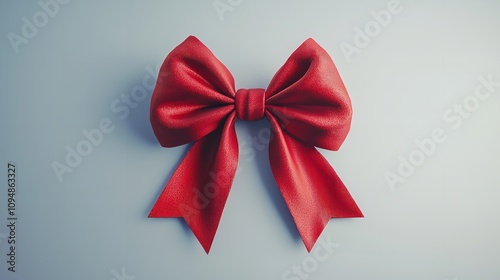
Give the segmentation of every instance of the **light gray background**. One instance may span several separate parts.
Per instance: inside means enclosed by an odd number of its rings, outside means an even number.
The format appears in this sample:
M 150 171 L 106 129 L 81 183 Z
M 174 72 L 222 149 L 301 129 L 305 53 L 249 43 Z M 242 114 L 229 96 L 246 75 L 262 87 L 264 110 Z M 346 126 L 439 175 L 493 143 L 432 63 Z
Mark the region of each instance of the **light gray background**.
M 355 27 L 363 29 L 373 18 L 371 11 L 387 9 L 388 1 L 243 1 L 219 17 L 211 1 L 89 1 L 73 0 L 65 4 L 16 54 L 7 36 L 10 31 L 20 35 L 24 16 L 30 20 L 41 8 L 36 1 L 2 1 L 0 11 L 0 167 L 0 219 L 0 279 L 133 279 L 140 280 L 171 279 L 281 279 L 285 271 L 315 255 L 307 253 L 296 231 L 269 169 L 267 150 L 257 151 L 255 159 L 240 157 L 240 172 L 236 177 L 210 255 L 206 254 L 186 225 L 179 219 L 146 219 L 148 212 L 186 150 L 186 146 L 166 149 L 158 145 L 149 124 L 149 96 L 122 121 L 110 105 L 123 94 L 129 94 L 148 74 L 146 67 L 156 68 L 170 51 L 189 35 L 197 35 L 234 74 L 237 87 L 266 87 L 275 72 L 306 37 L 312 37 L 328 51 L 336 63 L 352 99 L 354 114 L 351 132 L 339 152 L 322 151 L 343 180 L 367 218 L 331 220 L 320 238 L 330 239 L 339 246 L 308 275 L 308 279 L 394 279 L 458 280 L 500 279 L 500 227 L 498 217 L 500 210 L 500 129 L 500 86 L 456 130 L 443 120 L 443 114 L 456 103 L 473 94 L 481 76 L 500 81 L 500 1 L 401 1 L 402 10 L 349 61 L 340 46 L 344 43 L 354 45 Z M 50 166 L 53 161 L 64 163 L 65 146 L 74 147 L 85 138 L 80 131 L 97 128 L 102 118 L 109 118 L 116 127 L 72 172 L 64 175 L 61 183 Z M 6 262 L 6 165 L 9 160 L 18 166 L 17 273 L 8 272 Z M 397 172 L 400 155 L 407 158 L 416 148 L 414 140 L 428 138 L 434 128 L 442 128 L 448 137 L 405 181 L 391 188 L 384 177 L 385 172 Z M 265 120 L 254 123 L 236 123 L 240 144 L 267 127 Z

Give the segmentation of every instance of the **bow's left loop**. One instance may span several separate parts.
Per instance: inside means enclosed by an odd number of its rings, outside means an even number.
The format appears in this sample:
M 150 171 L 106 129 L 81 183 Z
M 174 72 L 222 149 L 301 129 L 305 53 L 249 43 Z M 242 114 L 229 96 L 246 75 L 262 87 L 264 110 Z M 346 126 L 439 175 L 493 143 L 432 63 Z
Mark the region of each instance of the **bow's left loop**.
M 177 146 L 198 140 L 222 125 L 228 115 L 233 111 L 235 91 L 234 86 L 234 79 L 227 68 L 218 60 L 208 48 L 195 37 L 190 36 L 168 55 L 160 69 L 158 80 L 152 96 L 150 120 L 155 134 L 162 146 L 167 147 Z

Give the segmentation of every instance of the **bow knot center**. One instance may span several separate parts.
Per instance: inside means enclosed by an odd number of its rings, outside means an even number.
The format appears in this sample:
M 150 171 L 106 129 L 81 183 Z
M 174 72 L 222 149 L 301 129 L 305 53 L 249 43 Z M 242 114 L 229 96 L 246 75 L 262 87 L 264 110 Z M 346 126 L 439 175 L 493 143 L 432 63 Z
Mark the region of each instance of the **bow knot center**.
M 242 120 L 249 121 L 253 121 L 261 119 L 264 117 L 265 107 L 265 90 L 260 88 L 255 88 L 251 89 L 238 89 L 236 93 L 235 100 L 235 108 L 237 117 Z

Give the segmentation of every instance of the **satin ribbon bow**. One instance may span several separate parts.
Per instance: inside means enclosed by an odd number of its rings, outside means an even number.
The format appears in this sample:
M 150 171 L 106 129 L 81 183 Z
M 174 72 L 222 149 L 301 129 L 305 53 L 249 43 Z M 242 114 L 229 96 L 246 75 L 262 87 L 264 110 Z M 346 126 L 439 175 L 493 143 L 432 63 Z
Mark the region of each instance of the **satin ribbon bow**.
M 236 119 L 252 121 L 266 117 L 270 121 L 272 136 L 269 145 L 270 166 L 278 187 L 287 205 L 307 250 L 311 250 L 330 218 L 364 217 L 346 188 L 326 159 L 318 152 L 314 146 L 330 150 L 338 150 L 350 129 L 352 111 L 349 96 L 333 62 L 325 50 L 312 39 L 306 40 L 289 58 L 273 77 L 267 89 L 256 88 L 235 90 L 234 79 L 226 67 L 196 37 L 190 36 L 167 56 L 161 68 L 151 101 L 150 118 L 155 135 L 163 147 L 172 147 L 195 142 L 177 168 L 153 207 L 149 216 L 154 218 L 183 217 L 207 253 L 210 249 L 236 172 L 238 157 L 238 145 L 234 124 Z

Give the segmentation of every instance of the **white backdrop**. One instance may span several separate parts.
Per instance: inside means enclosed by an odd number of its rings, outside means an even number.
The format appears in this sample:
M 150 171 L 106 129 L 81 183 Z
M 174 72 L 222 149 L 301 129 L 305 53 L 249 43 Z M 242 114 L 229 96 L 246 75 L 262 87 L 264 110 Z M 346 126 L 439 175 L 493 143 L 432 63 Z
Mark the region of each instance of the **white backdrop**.
M 42 0 L 38 1 L 3 1 L 0 5 L 0 155 L 0 279 L 101 279 L 105 280 L 202 279 L 359 279 L 496 280 L 500 278 L 500 227 L 498 217 L 500 210 L 500 147 L 500 51 L 500 1 L 298 1 L 209 0 L 205 1 L 118 1 Z M 311 36 L 331 54 L 351 96 L 354 112 L 351 132 L 339 152 L 322 151 L 346 185 L 367 218 L 331 220 L 310 255 L 306 251 L 272 177 L 265 143 L 253 144 L 254 156 L 240 157 L 239 168 L 209 256 L 181 219 L 146 219 L 150 209 L 188 147 L 164 149 L 157 143 L 149 123 L 149 100 L 159 64 L 172 49 L 190 35 L 196 35 L 233 73 L 237 88 L 266 87 L 276 70 L 303 41 Z M 236 122 L 240 147 L 269 126 L 267 120 L 251 123 Z M 8 216 L 8 162 L 16 165 L 15 214 Z M 15 239 L 15 272 L 9 272 L 11 248 Z M 86 135 L 99 129 L 102 136 L 89 145 Z M 15 230 L 10 231 L 8 217 L 15 217 Z M 79 149 L 84 155 L 71 155 Z

